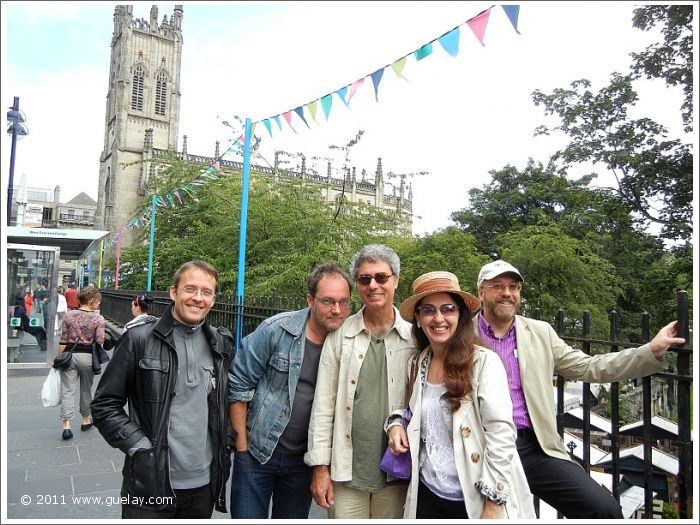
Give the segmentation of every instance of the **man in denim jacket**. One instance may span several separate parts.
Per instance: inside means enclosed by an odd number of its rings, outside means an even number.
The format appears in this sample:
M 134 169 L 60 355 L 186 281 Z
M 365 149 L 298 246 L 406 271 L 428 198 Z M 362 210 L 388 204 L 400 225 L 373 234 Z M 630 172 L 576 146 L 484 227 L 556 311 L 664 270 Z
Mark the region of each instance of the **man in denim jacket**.
M 311 468 L 305 465 L 303 460 L 307 447 L 308 428 L 321 350 L 328 333 L 338 329 L 348 316 L 352 281 L 336 264 L 323 264 L 315 268 L 308 277 L 307 308 L 298 311 L 281 313 L 266 320 L 252 333 L 243 339 L 240 352 L 229 368 L 229 417 L 236 436 L 234 463 L 231 486 L 231 517 L 235 519 L 267 519 L 271 497 L 273 501 L 271 518 L 304 519 L 308 517 L 312 496 L 310 490 Z

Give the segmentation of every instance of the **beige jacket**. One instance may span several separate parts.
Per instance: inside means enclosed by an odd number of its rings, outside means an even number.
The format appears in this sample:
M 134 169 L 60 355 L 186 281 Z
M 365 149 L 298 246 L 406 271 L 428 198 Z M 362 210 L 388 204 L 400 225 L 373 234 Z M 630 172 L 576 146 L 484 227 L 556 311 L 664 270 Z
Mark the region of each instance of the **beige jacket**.
M 329 334 L 325 341 L 321 354 L 308 435 L 308 450 L 304 457 L 305 463 L 310 466 L 321 465 L 330 465 L 332 481 L 348 481 L 352 479 L 352 433 L 365 431 L 353 427 L 353 405 L 357 383 L 364 356 L 370 345 L 370 333 L 365 327 L 362 308 L 357 314 L 350 316 L 338 330 Z M 404 407 L 408 359 L 415 351 L 410 324 L 402 319 L 398 310 L 394 306 L 395 323 L 385 338 L 386 351 L 389 411 Z
M 482 347 L 476 347 L 475 366 L 472 395 L 467 400 L 463 400 L 458 410 L 452 413 L 452 439 L 456 466 L 467 513 L 470 519 L 480 519 L 485 501 L 484 492 L 506 501 L 505 507 L 506 517 L 510 519 L 536 518 L 533 501 L 515 444 L 516 434 L 512 418 L 512 405 L 505 370 L 497 353 Z M 412 462 L 412 474 L 404 510 L 404 518 L 415 520 L 420 466 L 419 462 L 422 392 L 431 354 L 429 348 L 422 352 L 419 358 L 419 370 L 409 404 L 413 414 L 407 429 Z
M 616 352 L 591 356 L 566 344 L 556 333 L 549 323 L 518 316 L 516 318 L 516 341 L 522 386 L 530 419 L 542 449 L 551 456 L 569 460 L 571 459 L 556 428 L 555 409 L 552 399 L 553 376 L 557 374 L 569 379 L 591 382 L 613 382 L 646 376 L 663 370 L 666 365 L 665 360 L 657 360 L 647 343 L 640 347 Z

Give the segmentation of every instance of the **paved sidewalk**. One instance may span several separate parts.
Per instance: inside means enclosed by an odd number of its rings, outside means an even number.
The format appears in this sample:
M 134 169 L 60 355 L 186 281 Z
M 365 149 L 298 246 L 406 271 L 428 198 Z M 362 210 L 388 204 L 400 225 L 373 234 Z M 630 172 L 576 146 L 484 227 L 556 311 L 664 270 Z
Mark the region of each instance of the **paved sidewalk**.
M 61 440 L 62 423 L 59 417 L 60 407 L 43 408 L 40 396 L 42 385 L 49 371 L 45 369 L 15 369 L 7 371 L 7 432 L 4 440 L 7 451 L 6 474 L 7 500 L 5 506 L 7 519 L 32 519 L 36 520 L 61 519 L 121 519 L 121 507 L 118 503 L 122 478 L 123 452 L 109 446 L 95 427 L 83 433 L 80 429 L 80 415 L 78 411 L 72 425 L 74 438 L 67 441 Z M 26 352 L 27 359 L 38 361 L 44 353 L 39 353 L 38 347 L 29 347 Z M 326 519 L 326 512 L 313 504 L 309 518 Z M 230 515 L 214 512 L 214 519 L 230 519 Z M 101 375 L 94 380 L 96 386 Z

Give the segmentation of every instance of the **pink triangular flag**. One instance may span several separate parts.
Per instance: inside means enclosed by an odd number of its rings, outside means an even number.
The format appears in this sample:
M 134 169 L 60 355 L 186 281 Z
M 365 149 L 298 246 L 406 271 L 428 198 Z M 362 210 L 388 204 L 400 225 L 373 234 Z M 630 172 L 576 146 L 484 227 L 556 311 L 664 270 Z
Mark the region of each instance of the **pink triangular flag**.
M 365 80 L 366 77 L 363 77 L 354 82 L 350 87 L 349 93 L 348 96 L 348 105 L 355 93 Z
M 473 18 L 467 21 L 467 23 L 474 33 L 482 45 L 485 46 L 483 40 L 488 22 L 491 8 L 487 9 Z
M 292 130 L 296 133 L 297 133 L 293 126 L 292 127 L 291 120 L 292 116 L 291 114 L 291 110 L 284 113 L 283 114 L 284 119 L 285 119 Z

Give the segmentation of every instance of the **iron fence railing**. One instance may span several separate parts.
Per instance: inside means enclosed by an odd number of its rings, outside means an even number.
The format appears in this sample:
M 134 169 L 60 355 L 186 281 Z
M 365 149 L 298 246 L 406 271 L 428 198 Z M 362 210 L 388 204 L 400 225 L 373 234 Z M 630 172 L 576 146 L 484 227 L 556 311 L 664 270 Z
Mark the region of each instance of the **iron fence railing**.
M 685 338 L 687 342 L 683 347 L 670 349 L 676 356 L 675 368 L 642 379 L 642 411 L 644 452 L 643 469 L 643 484 L 645 491 L 644 518 L 651 518 L 653 514 L 652 494 L 653 490 L 652 476 L 655 470 L 652 461 L 652 416 L 651 409 L 652 377 L 662 378 L 674 384 L 671 397 L 675 397 L 675 417 L 678 427 L 678 437 L 676 445 L 679 466 L 675 481 L 676 493 L 669 493 L 669 503 L 678 509 L 679 519 L 692 518 L 693 477 L 692 473 L 691 406 L 692 375 L 691 370 L 690 315 L 687 292 L 680 290 L 676 294 L 677 306 L 676 316 L 680 336 Z M 619 314 L 613 311 L 610 315 L 610 341 L 593 339 L 589 312 L 584 312 L 581 336 L 564 335 L 564 312 L 560 310 L 554 322 L 555 328 L 563 340 L 589 354 L 594 347 L 597 353 L 608 351 L 613 352 L 640 344 L 618 341 Z M 251 298 L 244 299 L 241 338 L 253 331 L 261 321 L 280 312 L 299 309 L 307 305 L 304 299 L 268 298 Z M 620 496 L 620 388 L 619 383 L 612 383 L 610 392 L 611 422 L 610 444 L 612 460 L 604 471 L 612 475 L 612 493 L 619 502 Z M 101 289 L 103 295 L 101 313 L 108 319 L 123 326 L 131 317 L 131 301 L 140 291 Z M 239 308 L 234 295 L 219 294 L 215 304 L 209 314 L 209 320 L 214 326 L 227 326 L 235 336 Z M 590 420 L 592 396 L 589 383 L 583 383 L 582 405 L 583 419 L 583 458 L 580 462 L 587 471 L 591 470 L 590 458 L 591 428 Z M 556 376 L 558 432 L 563 436 L 564 398 L 564 377 Z M 171 302 L 168 292 L 150 292 L 154 299 L 151 314 L 160 316 Z M 640 325 L 643 342 L 651 340 L 649 314 L 643 314 Z M 359 309 L 360 305 L 353 303 L 351 309 L 353 313 Z M 534 317 L 539 319 L 540 313 L 535 309 Z

